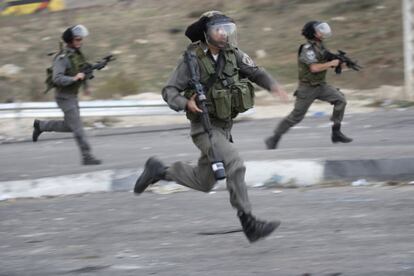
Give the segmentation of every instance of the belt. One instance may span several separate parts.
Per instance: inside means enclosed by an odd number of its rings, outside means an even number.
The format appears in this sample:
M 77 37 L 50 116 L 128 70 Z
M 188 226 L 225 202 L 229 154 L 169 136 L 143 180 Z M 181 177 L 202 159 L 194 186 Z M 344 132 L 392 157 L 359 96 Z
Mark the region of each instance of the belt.
M 231 128 L 233 124 L 233 120 L 229 119 L 230 120 L 224 120 L 214 119 L 210 118 L 211 122 L 212 125 L 217 127 L 225 129 L 229 129 Z
M 326 82 L 325 82 L 314 84 L 309 83 L 305 82 L 299 82 L 299 86 L 303 86 L 314 87 L 320 86 L 326 84 Z

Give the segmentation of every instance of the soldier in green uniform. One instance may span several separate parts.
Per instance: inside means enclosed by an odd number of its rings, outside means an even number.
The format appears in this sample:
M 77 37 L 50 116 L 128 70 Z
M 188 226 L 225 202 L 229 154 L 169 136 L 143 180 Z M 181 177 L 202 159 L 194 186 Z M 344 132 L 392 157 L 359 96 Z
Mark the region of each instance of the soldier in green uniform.
M 326 73 L 328 69 L 338 66 L 339 60 L 335 59 L 331 61 L 328 61 L 325 54 L 327 50 L 323 44 L 323 40 L 331 36 L 331 31 L 330 26 L 325 22 L 311 21 L 306 23 L 302 30 L 302 34 L 307 39 L 307 43 L 301 45 L 298 52 L 299 85 L 295 93 L 296 99 L 293 111 L 279 123 L 272 136 L 268 137 L 265 141 L 267 149 L 275 149 L 282 135 L 303 119 L 311 104 L 317 99 L 331 103 L 334 106 L 331 121 L 333 122 L 331 139 L 333 143 L 350 143 L 352 139 L 344 135 L 340 129 L 344 114 L 346 103 L 345 95 L 337 89 L 331 86 L 326 83 Z
M 244 232 L 249 241 L 253 242 L 270 234 L 280 223 L 279 221 L 267 222 L 255 218 L 252 214 L 245 181 L 245 164 L 232 143 L 231 131 L 233 120 L 238 114 L 253 106 L 254 91 L 251 81 L 283 98 L 287 98 L 287 94 L 273 78 L 263 69 L 258 67 L 247 54 L 236 47 L 236 26 L 232 19 L 217 11 L 210 11 L 202 15 L 200 19 L 187 28 L 186 35 L 193 43 L 186 49 L 195 56 L 201 83 L 206 93 L 209 116 L 212 126 L 212 136 L 211 141 L 200 120 L 200 109 L 195 99 L 196 95 L 190 84 L 191 73 L 185 61 L 181 59 L 162 91 L 162 96 L 171 108 L 176 111 L 185 110 L 191 125 L 190 134 L 193 142 L 201 153 L 197 166 L 192 166 L 184 162 L 176 162 L 167 167 L 159 159 L 152 157 L 146 161 L 144 170 L 135 185 L 134 192 L 140 194 L 150 185 L 160 180 L 172 181 L 199 191 L 208 192 L 214 187 L 216 181 L 211 164 L 214 160 L 212 152 L 212 145 L 222 158 L 227 177 L 227 188 L 230 194 L 231 205 L 236 209 Z
M 56 57 L 53 64 L 53 82 L 56 86 L 55 99 L 59 107 L 64 112 L 64 120 L 35 120 L 33 125 L 34 127 L 32 139 L 35 143 L 42 132 L 73 132 L 76 141 L 80 149 L 82 156 L 82 163 L 85 165 L 97 165 L 102 163 L 91 154 L 91 149 L 86 137 L 80 115 L 78 100 L 78 93 L 81 86 L 83 85 L 86 94 L 89 94 L 88 85 L 84 73 L 80 72 L 82 67 L 86 63 L 86 59 L 81 51 L 82 41 L 88 34 L 88 30 L 82 25 L 76 25 L 65 30 L 62 35 L 62 39 L 67 45 Z

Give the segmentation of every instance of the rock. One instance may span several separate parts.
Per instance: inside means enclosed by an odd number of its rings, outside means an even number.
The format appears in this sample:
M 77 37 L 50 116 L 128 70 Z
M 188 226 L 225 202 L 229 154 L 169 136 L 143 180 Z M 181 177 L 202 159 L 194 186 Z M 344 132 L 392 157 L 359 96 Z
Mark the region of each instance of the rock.
M 266 51 L 262 49 L 260 49 L 255 51 L 257 60 L 258 59 L 265 58 L 267 55 Z
M 122 54 L 124 52 L 120 50 L 113 50 L 111 53 L 111 54 L 116 55 Z
M 347 18 L 343 16 L 338 16 L 336 17 L 332 17 L 331 20 L 333 21 L 337 21 L 341 22 L 347 20 Z
M 353 181 L 351 185 L 354 186 L 368 186 L 369 184 L 369 182 L 365 179 L 359 179 L 355 181 Z
M 12 78 L 16 76 L 15 75 L 19 74 L 23 68 L 20 67 L 16 65 L 12 64 L 6 64 L 0 67 L 0 77 L 8 78 Z
M 145 39 L 135 39 L 134 42 L 138 44 L 147 44 L 149 41 Z

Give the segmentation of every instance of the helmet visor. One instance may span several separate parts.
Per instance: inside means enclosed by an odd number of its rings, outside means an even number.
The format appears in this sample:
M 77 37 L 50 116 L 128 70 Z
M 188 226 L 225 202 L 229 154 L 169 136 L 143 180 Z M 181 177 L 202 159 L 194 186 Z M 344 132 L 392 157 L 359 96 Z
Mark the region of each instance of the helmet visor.
M 237 47 L 237 29 L 235 24 L 231 22 L 227 22 L 223 23 L 219 23 L 213 24 L 207 27 L 207 33 L 205 34 L 207 43 L 208 43 L 221 49 L 225 48 L 229 46 L 233 47 Z
M 316 32 L 317 32 L 321 35 L 323 39 L 328 38 L 332 36 L 332 32 L 330 27 L 328 23 L 324 22 L 323 22 L 321 23 L 320 23 L 314 27 Z
M 88 30 L 85 26 L 81 25 L 77 25 L 73 27 L 72 28 L 71 30 L 74 37 L 81 37 L 83 38 L 89 35 L 89 31 Z

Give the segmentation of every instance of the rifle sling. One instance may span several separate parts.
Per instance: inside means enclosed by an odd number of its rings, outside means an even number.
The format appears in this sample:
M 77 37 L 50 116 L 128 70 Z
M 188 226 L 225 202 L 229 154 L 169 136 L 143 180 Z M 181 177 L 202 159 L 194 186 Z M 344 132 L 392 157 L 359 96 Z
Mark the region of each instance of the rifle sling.
M 210 77 L 205 86 L 205 90 L 208 91 L 214 84 L 217 80 L 218 76 L 221 75 L 222 72 L 224 68 L 224 57 L 222 51 L 220 51 L 219 54 L 216 64 L 215 71 L 215 73 Z

